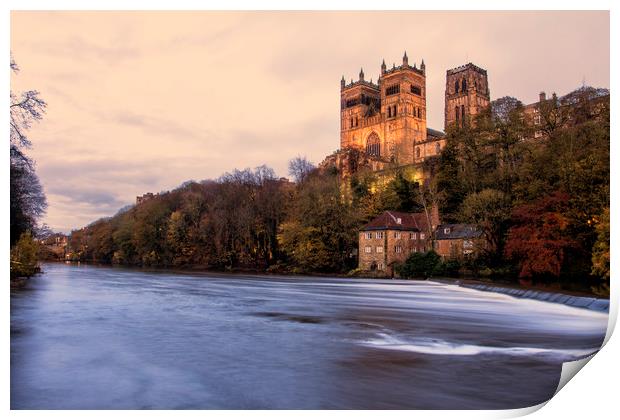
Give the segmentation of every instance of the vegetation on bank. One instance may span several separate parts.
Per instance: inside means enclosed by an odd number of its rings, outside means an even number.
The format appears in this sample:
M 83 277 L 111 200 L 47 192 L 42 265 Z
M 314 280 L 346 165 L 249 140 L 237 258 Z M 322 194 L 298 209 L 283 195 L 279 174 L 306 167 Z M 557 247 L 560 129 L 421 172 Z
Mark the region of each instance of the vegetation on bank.
M 10 271 L 11 279 L 30 277 L 38 271 L 37 257 L 38 247 L 31 233 L 37 231 L 37 221 L 45 212 L 47 204 L 45 195 L 35 171 L 35 165 L 31 158 L 27 156 L 26 150 L 32 145 L 26 133 L 33 123 L 41 119 L 46 107 L 45 101 L 41 99 L 38 91 L 28 91 L 18 94 L 10 93 L 10 244 L 11 248 Z M 10 67 L 12 71 L 17 73 L 19 68 L 11 57 Z
M 431 182 L 421 185 L 402 168 L 392 170 L 390 175 L 361 171 L 344 181 L 334 168 L 316 169 L 303 158 L 293 159 L 290 170 L 296 182 L 278 179 L 270 168 L 264 166 L 254 169 L 236 170 L 215 180 L 185 183 L 175 190 L 157 195 L 110 218 L 102 219 L 72 233 L 69 244 L 74 258 L 109 263 L 170 267 L 192 266 L 213 269 L 251 269 L 273 271 L 347 273 L 356 268 L 358 232 L 363 225 L 384 210 L 419 211 L 438 204 L 443 222 L 475 223 L 480 226 L 490 246 L 474 259 L 439 262 L 433 252 L 412 255 L 398 271 L 405 277 L 453 274 L 463 270 L 480 275 L 518 278 L 529 282 L 554 283 L 585 289 L 606 290 L 609 280 L 609 97 L 594 89 L 582 88 L 562 98 L 553 98 L 543 103 L 540 110 L 541 124 L 534 126 L 523 115 L 523 105 L 515 98 L 502 98 L 493 102 L 491 109 L 461 127 L 450 129 L 447 134 L 447 144 L 439 158 L 425 163 L 434 176 Z M 535 139 L 534 131 L 544 135 Z

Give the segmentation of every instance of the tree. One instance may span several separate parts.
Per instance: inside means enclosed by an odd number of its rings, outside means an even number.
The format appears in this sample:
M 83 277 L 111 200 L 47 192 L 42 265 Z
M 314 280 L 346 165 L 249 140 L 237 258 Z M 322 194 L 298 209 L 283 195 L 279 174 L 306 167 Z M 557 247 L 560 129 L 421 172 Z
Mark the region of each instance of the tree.
M 296 183 L 300 183 L 304 181 L 307 177 L 316 167 L 305 157 L 297 156 L 289 161 L 288 166 L 289 175 L 293 178 Z
M 43 190 L 34 169 L 34 162 L 25 154 L 24 149 L 30 147 L 31 143 L 25 132 L 32 126 L 33 122 L 39 121 L 45 111 L 46 103 L 39 96 L 39 91 L 27 91 L 18 95 L 10 91 L 10 211 L 11 215 L 10 228 L 10 242 L 12 247 L 25 231 L 35 231 L 37 221 L 45 212 L 47 204 Z M 11 56 L 10 68 L 16 73 L 20 70 Z
M 609 286 L 610 274 L 610 210 L 608 206 L 600 216 L 596 225 L 597 239 L 594 245 L 592 255 L 592 274 L 598 276 Z
M 396 267 L 396 271 L 404 278 L 427 278 L 431 276 L 441 262 L 440 256 L 435 251 L 431 250 L 424 253 L 412 253 L 402 265 Z
M 488 244 L 488 251 L 493 254 L 493 257 L 501 256 L 501 251 L 503 243 L 503 236 L 507 228 L 506 224 L 510 218 L 510 203 L 503 192 L 489 188 L 487 188 L 478 193 L 473 193 L 467 196 L 463 202 L 461 208 L 461 221 L 477 225 L 482 231 Z
M 38 243 L 34 239 L 30 232 L 26 231 L 20 235 L 20 237 L 16 244 L 11 249 L 11 254 L 10 275 L 11 279 L 23 277 L 29 277 L 35 274 L 38 270 L 37 262 L 39 249 Z
M 561 192 L 556 192 L 552 195 L 538 200 L 532 203 L 519 206 L 513 211 L 514 226 L 509 229 L 505 249 L 506 256 L 516 261 L 520 268 L 519 277 L 524 279 L 543 278 L 547 277 L 558 278 L 562 271 L 567 250 L 578 247 L 578 243 L 569 235 L 568 228 L 569 221 L 564 214 L 569 202 L 569 196 Z

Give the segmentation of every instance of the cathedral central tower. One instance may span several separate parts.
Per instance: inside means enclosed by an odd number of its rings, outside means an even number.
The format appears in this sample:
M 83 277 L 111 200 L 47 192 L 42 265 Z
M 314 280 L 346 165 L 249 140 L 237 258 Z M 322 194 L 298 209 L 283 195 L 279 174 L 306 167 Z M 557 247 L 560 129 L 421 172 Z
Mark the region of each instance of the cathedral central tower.
M 376 84 L 371 81 L 365 81 L 365 73 L 361 70 L 357 81 L 347 84 L 343 76 L 341 83 L 341 148 L 357 148 L 376 158 L 401 165 L 415 163 L 420 154 L 419 146 L 416 153 L 416 145 L 427 140 L 426 109 L 426 71 L 423 59 L 419 67 L 414 63 L 412 67 L 405 51 L 401 65 L 388 68 L 384 61 L 381 66 L 381 73 Z

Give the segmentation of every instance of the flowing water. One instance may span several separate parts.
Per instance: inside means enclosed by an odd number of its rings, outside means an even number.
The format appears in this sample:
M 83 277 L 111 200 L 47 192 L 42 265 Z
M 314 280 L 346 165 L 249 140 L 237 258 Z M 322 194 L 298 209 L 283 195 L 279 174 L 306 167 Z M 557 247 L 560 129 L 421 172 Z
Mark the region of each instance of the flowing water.
M 327 278 L 198 274 L 58 264 L 47 264 L 42 275 L 32 278 L 27 289 L 11 293 L 11 409 L 456 409 L 504 409 L 530 406 L 550 399 L 558 385 L 562 362 L 587 356 L 599 349 L 605 334 L 608 314 L 432 282 L 331 279 Z

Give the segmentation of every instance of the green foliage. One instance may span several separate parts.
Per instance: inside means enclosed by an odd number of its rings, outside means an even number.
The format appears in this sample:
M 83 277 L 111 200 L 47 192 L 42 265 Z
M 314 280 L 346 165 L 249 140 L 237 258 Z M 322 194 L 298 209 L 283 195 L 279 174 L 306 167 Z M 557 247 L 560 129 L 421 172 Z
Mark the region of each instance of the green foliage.
M 25 277 L 30 277 L 39 271 L 38 262 L 39 245 L 28 230 L 20 235 L 19 239 L 11 249 L 10 272 L 11 279 Z
M 609 286 L 610 274 L 610 210 L 608 206 L 600 216 L 596 225 L 597 239 L 594 245 L 592 255 L 592 274 L 598 276 Z
M 357 231 L 359 224 L 351 202 L 344 197 L 341 191 L 342 186 L 338 174 L 316 174 L 306 179 L 304 183 L 298 187 L 291 203 L 287 220 L 281 225 L 278 239 L 282 250 L 297 269 L 307 272 L 342 272 L 350 269 L 357 263 L 353 257 L 354 251 L 357 247 Z
M 408 257 L 404 263 L 399 266 L 395 267 L 397 273 L 404 278 L 428 278 L 434 273 L 441 261 L 441 258 L 435 251 L 431 250 L 424 253 L 413 253 Z
M 434 268 L 432 272 L 433 276 L 445 276 L 454 277 L 458 276 L 462 267 L 462 263 L 458 260 L 454 259 L 444 260 L 439 262 Z
M 609 101 L 608 92 L 600 89 L 581 88 L 561 98 L 555 96 L 537 105 L 541 123 L 535 125 L 533 119 L 523 118 L 523 105 L 515 98 L 501 98 L 463 127 L 449 127 L 447 131 L 447 143 L 442 152 L 436 179 L 439 193 L 443 197 L 440 208 L 444 222 L 466 222 L 478 224 L 485 234 L 489 247 L 476 264 L 493 272 L 501 269 L 512 274 L 506 263 L 512 262 L 524 274 L 542 277 L 559 275 L 570 283 L 589 284 L 592 275 L 604 278 L 604 271 L 593 270 L 593 249 L 598 237 L 595 226 L 603 210 L 609 207 L 610 158 Z M 523 206 L 539 206 L 556 191 L 567 195 L 567 201 L 557 213 L 552 226 L 562 226 L 561 237 L 573 239 L 579 246 L 562 246 L 554 251 L 543 249 L 556 257 L 545 260 L 551 264 L 545 269 L 542 259 L 529 270 L 522 271 L 526 249 L 516 249 L 531 239 L 537 244 L 561 244 L 556 231 L 543 224 L 530 224 L 535 239 L 512 235 L 512 251 L 505 251 L 510 230 L 524 224 L 511 216 Z M 542 255 L 542 251 L 529 253 L 532 258 Z M 543 135 L 533 140 L 535 132 Z

